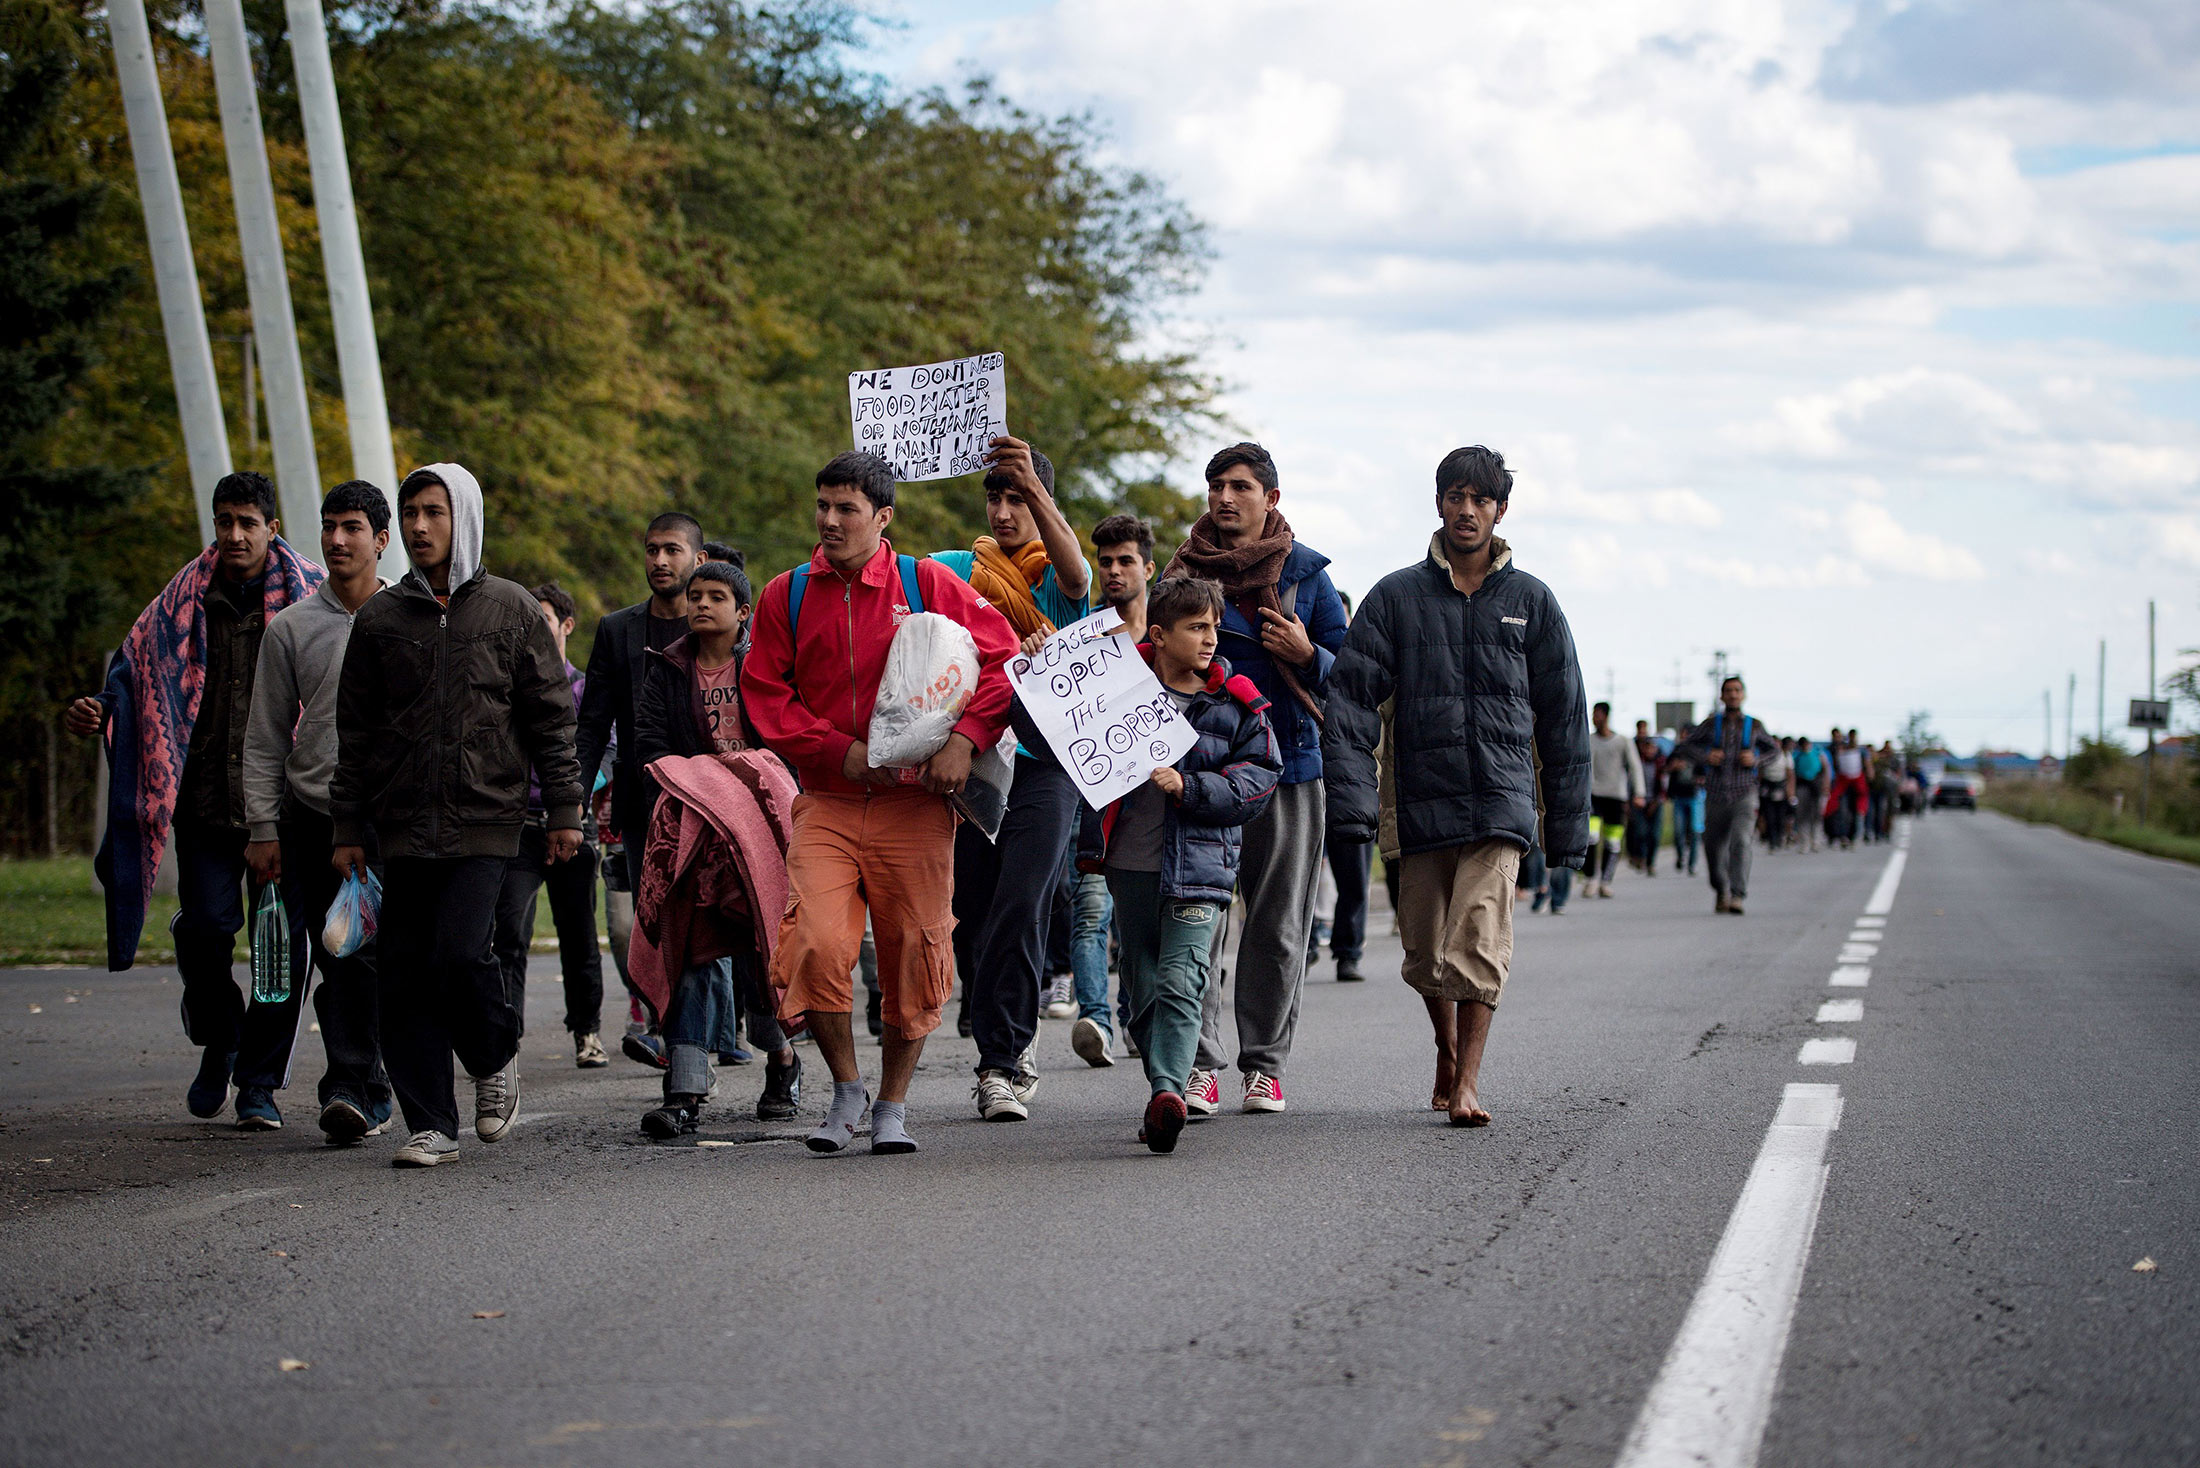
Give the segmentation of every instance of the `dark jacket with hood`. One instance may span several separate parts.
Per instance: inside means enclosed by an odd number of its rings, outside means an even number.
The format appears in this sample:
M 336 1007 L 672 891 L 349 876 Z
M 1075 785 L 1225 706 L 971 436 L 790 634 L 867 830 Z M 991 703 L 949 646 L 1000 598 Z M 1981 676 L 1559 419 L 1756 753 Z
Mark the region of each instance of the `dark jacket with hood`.
M 1164 819 L 1160 889 L 1163 897 L 1229 903 L 1234 895 L 1244 825 L 1256 818 L 1267 804 L 1282 771 L 1282 759 L 1268 716 L 1269 700 L 1243 675 L 1232 676 L 1228 662 L 1217 656 L 1209 667 L 1206 685 L 1182 711 L 1199 735 L 1197 744 L 1174 765 L 1185 784 L 1180 798 L 1163 800 Z M 1103 853 L 1122 803 L 1119 798 L 1101 815 Z M 1141 643 L 1138 648 L 1150 665 L 1154 656 L 1151 644 Z
M 370 824 L 386 857 L 433 858 L 515 855 L 528 810 L 530 768 L 539 780 L 549 830 L 581 828 L 582 787 L 574 751 L 575 714 L 568 671 L 533 595 L 517 584 L 481 571 L 482 503 L 477 481 L 459 465 L 429 465 L 447 487 L 454 515 L 449 604 L 443 607 L 417 569 L 369 600 L 354 619 L 337 698 L 338 763 L 329 790 L 336 845 L 360 845 Z
M 1459 591 L 1437 536 L 1424 559 L 1381 580 L 1361 603 L 1330 677 L 1323 744 L 1329 837 L 1338 843 L 1381 838 L 1385 854 L 1409 855 L 1503 837 L 1525 850 L 1540 842 L 1552 863 L 1579 868 L 1590 846 L 1590 750 L 1587 700 L 1568 624 L 1548 586 L 1516 567 L 1503 540 L 1493 543 L 1493 569 L 1472 596 Z
M 697 651 L 692 633 L 681 637 L 664 650 L 645 650 L 635 709 L 635 746 L 639 765 L 645 769 L 661 758 L 714 753 L 696 674 Z M 738 704 L 742 739 L 749 748 L 763 749 L 763 743 L 747 716 L 745 704 Z M 733 685 L 736 689 L 747 654 L 745 638 L 735 647 Z M 646 833 L 647 813 L 636 837 Z

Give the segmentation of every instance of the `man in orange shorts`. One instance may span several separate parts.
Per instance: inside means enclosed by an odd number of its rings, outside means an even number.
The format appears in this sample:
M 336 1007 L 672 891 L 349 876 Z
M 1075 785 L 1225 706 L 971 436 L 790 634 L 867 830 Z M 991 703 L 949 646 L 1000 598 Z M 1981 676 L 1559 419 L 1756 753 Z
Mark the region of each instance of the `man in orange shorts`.
M 832 1107 L 807 1144 L 821 1154 L 844 1150 L 868 1109 L 874 1153 L 915 1151 L 906 1126 L 906 1092 L 924 1045 L 953 989 L 952 913 L 954 814 L 949 799 L 968 778 L 974 753 L 994 746 L 1007 722 L 1011 690 L 1004 664 L 1019 646 L 1009 622 L 964 580 L 936 562 L 897 555 L 883 535 L 894 516 L 894 470 L 877 455 L 856 451 L 837 456 L 818 473 L 815 519 L 820 541 L 808 565 L 774 578 L 759 600 L 741 682 L 742 701 L 763 742 L 793 765 L 801 784 L 787 858 L 791 891 L 770 969 L 784 1017 L 803 1013 L 835 1081 Z M 868 726 L 889 649 L 899 625 L 918 610 L 945 615 L 971 631 L 982 661 L 978 684 L 945 747 L 915 771 L 870 768 Z M 864 935 L 866 906 L 872 919 L 883 999 L 882 1072 L 876 1104 L 866 1094 L 855 1059 L 851 975 Z

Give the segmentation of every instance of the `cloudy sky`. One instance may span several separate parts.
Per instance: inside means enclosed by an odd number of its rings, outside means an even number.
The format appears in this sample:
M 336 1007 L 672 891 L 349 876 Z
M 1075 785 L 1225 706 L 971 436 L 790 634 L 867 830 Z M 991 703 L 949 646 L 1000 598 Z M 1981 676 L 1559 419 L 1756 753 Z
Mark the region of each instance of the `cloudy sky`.
M 1448 448 L 1478 440 L 1502 451 L 1519 476 L 1505 535 L 1567 607 L 1591 687 L 1631 718 L 1661 697 L 1703 697 L 1715 649 L 1747 672 L 1758 712 L 1785 728 L 1857 723 L 1876 738 L 1924 708 L 1956 748 L 2041 748 L 2045 689 L 2060 751 L 2068 675 L 2077 673 L 2080 731 L 2094 724 L 2096 639 L 2107 638 L 2110 726 L 2145 683 L 2146 601 L 2159 599 L 2164 671 L 2200 636 L 2200 8 L 2187 0 L 1866 0 L 1389 0 L 1361 7 L 1287 0 L 881 0 L 871 63 L 910 87 L 987 71 L 1024 105 L 1097 117 L 1117 160 L 1160 176 L 1212 227 L 1218 258 L 1193 322 L 1217 334 L 1231 417 L 1276 454 L 1288 518 L 1352 592 L 1420 553 L 1432 524 L 1433 466 Z

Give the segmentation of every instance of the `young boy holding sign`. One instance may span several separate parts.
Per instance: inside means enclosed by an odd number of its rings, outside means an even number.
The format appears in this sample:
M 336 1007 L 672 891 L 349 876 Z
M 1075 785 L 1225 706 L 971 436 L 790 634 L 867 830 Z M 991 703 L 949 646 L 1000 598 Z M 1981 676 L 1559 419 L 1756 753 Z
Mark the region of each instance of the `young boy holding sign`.
M 1154 770 L 1146 783 L 1111 804 L 1103 819 L 1105 870 L 1121 936 L 1120 971 L 1130 998 L 1130 1028 L 1152 1089 L 1140 1138 L 1157 1154 L 1172 1151 L 1187 1118 L 1184 1090 L 1198 1045 L 1214 932 L 1235 892 L 1243 826 L 1262 813 L 1283 767 L 1262 694 L 1215 655 L 1223 606 L 1222 588 L 1210 580 L 1176 577 L 1162 580 L 1147 597 L 1147 641 L 1139 645 L 1163 688 L 1199 736 L 1196 745 L 1173 765 Z

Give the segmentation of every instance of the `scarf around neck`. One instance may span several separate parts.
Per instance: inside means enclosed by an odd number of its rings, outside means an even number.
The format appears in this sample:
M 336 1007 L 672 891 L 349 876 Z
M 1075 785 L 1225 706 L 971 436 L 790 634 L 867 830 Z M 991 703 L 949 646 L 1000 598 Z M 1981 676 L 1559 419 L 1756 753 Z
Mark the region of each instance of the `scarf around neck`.
M 980 536 L 974 541 L 971 586 L 1005 615 L 1021 637 L 1037 633 L 1048 636 L 1059 629 L 1037 608 L 1034 592 L 1045 576 L 1051 560 L 1043 540 L 1035 538 L 1012 553 L 1005 551 L 992 536 Z
M 1237 604 L 1251 626 L 1256 642 L 1267 623 L 1258 615 L 1263 608 L 1284 614 L 1277 585 L 1296 539 L 1281 512 L 1270 508 L 1259 535 L 1239 546 L 1225 547 L 1217 536 L 1211 513 L 1203 513 L 1164 571 L 1162 576 L 1188 575 L 1219 582 L 1227 599 Z M 1321 708 L 1299 677 L 1298 670 L 1271 656 L 1270 662 L 1295 698 L 1319 724 L 1325 722 Z

